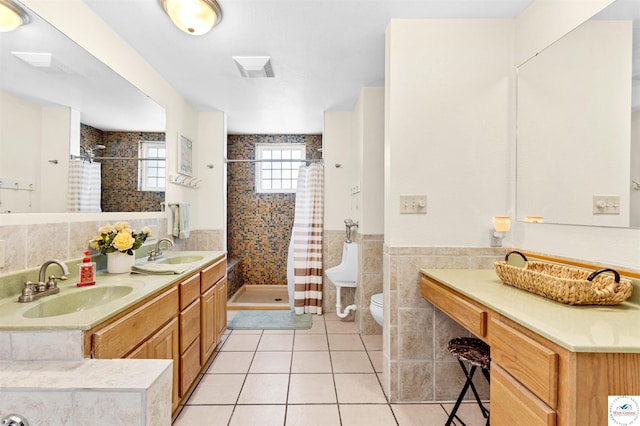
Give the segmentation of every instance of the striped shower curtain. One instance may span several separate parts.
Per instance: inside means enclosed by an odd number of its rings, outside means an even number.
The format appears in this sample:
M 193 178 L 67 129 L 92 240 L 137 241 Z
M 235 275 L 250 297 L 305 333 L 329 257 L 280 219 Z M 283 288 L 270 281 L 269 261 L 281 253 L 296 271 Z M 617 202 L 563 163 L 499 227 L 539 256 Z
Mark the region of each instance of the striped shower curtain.
M 296 314 L 313 313 L 322 315 L 322 251 L 323 229 L 323 165 L 314 163 L 300 168 L 297 186 L 293 230 L 294 272 L 295 291 L 294 296 L 294 308 Z
M 88 162 L 78 159 L 74 159 L 69 161 L 68 185 L 67 210 L 71 212 L 101 212 L 101 164 L 94 162 Z

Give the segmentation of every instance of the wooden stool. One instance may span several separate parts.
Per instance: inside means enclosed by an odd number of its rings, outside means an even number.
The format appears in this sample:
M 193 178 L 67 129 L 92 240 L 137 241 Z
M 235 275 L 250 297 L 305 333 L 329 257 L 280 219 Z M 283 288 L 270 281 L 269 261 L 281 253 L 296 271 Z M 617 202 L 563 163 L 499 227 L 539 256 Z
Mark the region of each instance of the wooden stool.
M 481 401 L 472 379 L 477 368 L 480 367 L 483 374 L 489 383 L 490 379 L 489 371 L 490 367 L 490 347 L 480 339 L 463 337 L 450 340 L 447 347 L 450 353 L 457 358 L 466 378 L 465 383 L 445 426 L 450 426 L 455 417 L 463 426 L 466 426 L 462 420 L 456 415 L 458 409 L 468 388 L 470 387 L 480 408 L 483 415 L 487 420 L 485 425 L 489 426 L 489 410 L 485 408 Z M 471 365 L 470 371 L 466 369 L 465 362 Z

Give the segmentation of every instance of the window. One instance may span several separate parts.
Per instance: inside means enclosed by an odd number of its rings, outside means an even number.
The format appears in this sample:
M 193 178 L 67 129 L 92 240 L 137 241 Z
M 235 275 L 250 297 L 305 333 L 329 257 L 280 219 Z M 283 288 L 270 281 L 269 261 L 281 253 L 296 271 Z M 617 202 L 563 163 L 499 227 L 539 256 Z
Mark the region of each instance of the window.
M 256 192 L 261 193 L 294 193 L 297 187 L 298 171 L 300 167 L 305 164 L 304 160 L 306 156 L 305 148 L 305 144 L 258 144 L 256 147 L 256 160 L 261 160 L 256 162 L 255 173 L 256 171 Z
M 139 162 L 139 174 L 138 185 L 140 191 L 145 191 L 164 192 L 166 180 L 166 150 L 164 141 L 139 141 L 139 157 L 146 159 Z

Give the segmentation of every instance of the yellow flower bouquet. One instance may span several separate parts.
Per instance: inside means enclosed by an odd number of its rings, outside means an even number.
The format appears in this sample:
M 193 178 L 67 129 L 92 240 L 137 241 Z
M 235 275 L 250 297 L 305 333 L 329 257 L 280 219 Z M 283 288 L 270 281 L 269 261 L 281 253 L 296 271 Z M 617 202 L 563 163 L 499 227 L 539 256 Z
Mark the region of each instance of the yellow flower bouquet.
M 146 226 L 139 232 L 130 228 L 128 222 L 116 222 L 115 225 L 107 224 L 99 229 L 99 234 L 89 241 L 89 246 L 93 249 L 100 251 L 102 254 L 106 254 L 118 251 L 126 254 L 133 255 L 133 251 L 139 248 L 151 234 L 150 229 Z

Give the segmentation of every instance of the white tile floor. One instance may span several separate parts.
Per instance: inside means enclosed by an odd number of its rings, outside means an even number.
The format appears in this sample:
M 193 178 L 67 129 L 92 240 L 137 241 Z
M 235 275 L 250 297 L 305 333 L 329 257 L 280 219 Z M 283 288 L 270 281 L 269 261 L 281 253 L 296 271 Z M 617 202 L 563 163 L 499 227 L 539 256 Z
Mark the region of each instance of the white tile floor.
M 211 425 L 240 426 L 294 426 L 363 426 L 431 426 L 444 425 L 453 404 L 406 404 L 388 403 L 382 389 L 379 376 L 382 371 L 382 336 L 360 336 L 354 323 L 341 321 L 334 313 L 313 317 L 313 327 L 309 330 L 236 330 L 227 332 L 213 362 L 175 421 L 174 426 L 198 426 Z M 458 413 L 468 426 L 484 425 L 485 421 L 475 403 L 463 403 Z M 229 319 L 236 313 L 230 310 Z

